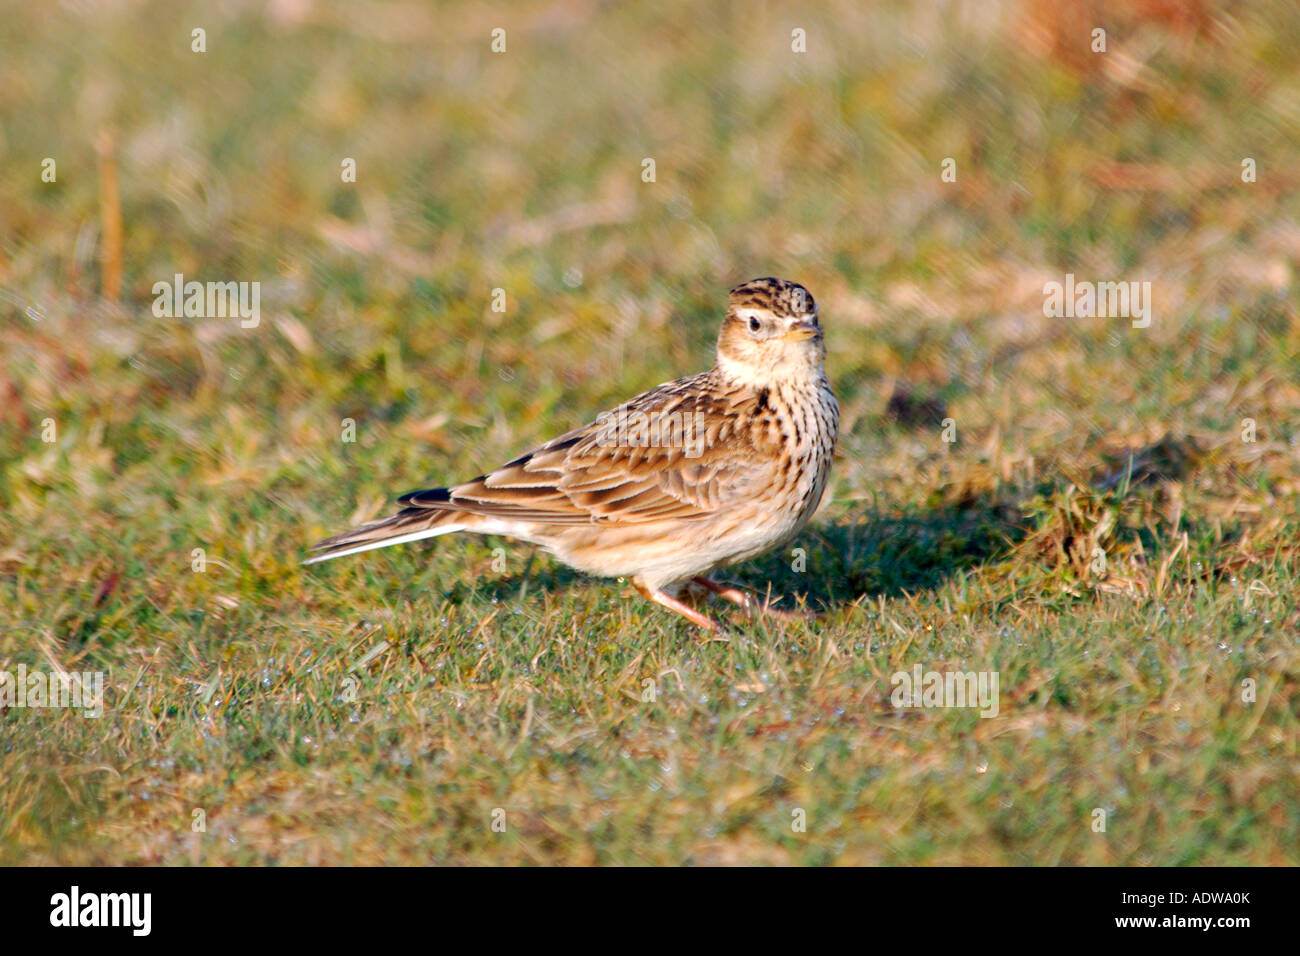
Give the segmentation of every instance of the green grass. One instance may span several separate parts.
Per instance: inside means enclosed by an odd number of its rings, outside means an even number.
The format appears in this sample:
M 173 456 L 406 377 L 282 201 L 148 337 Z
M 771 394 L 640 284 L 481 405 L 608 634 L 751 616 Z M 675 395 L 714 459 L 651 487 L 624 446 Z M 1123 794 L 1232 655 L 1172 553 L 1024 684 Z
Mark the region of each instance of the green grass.
M 1300 841 L 1300 345 L 1297 156 L 1300 13 L 1283 0 L 1236 5 L 1180 27 L 1125 3 L 1104 16 L 1110 52 L 1084 55 L 1051 53 L 1051 27 L 997 4 L 971 16 L 842 2 L 823 6 L 517 4 L 499 15 L 477 6 L 317 2 L 215 14 L 182 4 L 5 6 L 0 46 L 0 667 L 105 672 L 105 715 L 11 707 L 0 713 L 0 863 L 386 863 L 1297 864 Z M 804 281 L 819 301 L 844 422 L 831 492 L 812 526 L 785 549 L 735 570 L 732 579 L 821 612 L 804 623 L 732 621 L 725 640 L 709 639 L 616 581 L 586 579 L 507 539 L 449 539 L 301 568 L 306 545 L 389 507 L 395 494 L 474 475 L 656 383 L 706 368 L 727 287 L 769 273 Z M 178 272 L 197 280 L 262 282 L 262 321 L 154 318 L 151 285 Z M 891 675 L 915 666 L 999 673 L 1000 714 L 893 707 Z M 1044 318 L 1043 283 L 1078 278 L 1153 282 L 1155 321 Z M 123 226 L 121 266 L 115 266 L 95 138 L 110 129 Z M 508 29 L 507 54 L 488 52 L 492 27 Z M 808 54 L 789 51 L 794 26 L 808 30 Z M 189 51 L 193 27 L 206 27 L 208 53 Z M 340 182 L 342 158 L 357 158 L 357 183 Z M 1257 160 L 1258 182 L 1240 182 L 1244 156 Z M 58 182 L 40 182 L 45 156 L 57 159 Z M 944 157 L 957 159 L 957 183 L 939 180 Z M 492 289 L 507 290 L 507 313 L 491 312 Z

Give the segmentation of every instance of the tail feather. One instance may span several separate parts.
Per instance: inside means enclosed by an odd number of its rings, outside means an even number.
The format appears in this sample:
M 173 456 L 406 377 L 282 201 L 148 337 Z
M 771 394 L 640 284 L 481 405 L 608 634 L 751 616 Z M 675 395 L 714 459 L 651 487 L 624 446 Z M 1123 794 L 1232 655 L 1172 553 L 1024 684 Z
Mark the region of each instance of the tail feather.
M 302 564 L 312 564 L 366 551 L 416 541 L 462 530 L 465 526 L 457 520 L 460 516 L 454 512 L 423 507 L 408 507 L 390 517 L 371 521 L 320 542 L 310 549 L 316 553 Z

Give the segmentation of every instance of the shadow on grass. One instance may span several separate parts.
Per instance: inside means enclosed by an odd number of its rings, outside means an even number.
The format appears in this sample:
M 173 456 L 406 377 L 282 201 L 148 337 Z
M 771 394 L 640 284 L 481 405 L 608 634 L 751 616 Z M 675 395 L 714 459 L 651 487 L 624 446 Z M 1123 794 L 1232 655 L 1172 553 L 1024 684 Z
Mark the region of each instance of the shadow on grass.
M 866 597 L 891 596 L 934 589 L 958 571 L 1006 556 L 1025 535 L 1023 514 L 1015 506 L 966 503 L 886 515 L 847 516 L 829 524 L 810 527 L 781 550 L 721 574 L 758 591 L 786 598 L 785 603 L 801 595 L 813 609 L 830 610 Z

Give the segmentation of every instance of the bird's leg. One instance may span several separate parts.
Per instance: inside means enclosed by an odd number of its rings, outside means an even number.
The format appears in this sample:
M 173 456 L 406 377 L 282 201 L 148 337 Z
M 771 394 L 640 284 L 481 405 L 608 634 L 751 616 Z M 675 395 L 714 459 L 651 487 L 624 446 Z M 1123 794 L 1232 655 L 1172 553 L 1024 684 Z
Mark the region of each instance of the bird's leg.
M 720 583 L 703 576 L 693 577 L 693 582 L 705 588 L 721 598 L 739 606 L 752 613 L 756 612 L 784 620 L 799 620 L 805 618 L 807 615 L 776 608 L 766 603 L 760 604 L 752 593 L 739 588 Z
M 721 626 L 716 622 L 687 604 L 659 589 L 651 590 L 641 583 L 634 580 L 633 585 L 642 596 L 651 601 L 680 614 L 701 628 L 707 631 L 719 631 Z

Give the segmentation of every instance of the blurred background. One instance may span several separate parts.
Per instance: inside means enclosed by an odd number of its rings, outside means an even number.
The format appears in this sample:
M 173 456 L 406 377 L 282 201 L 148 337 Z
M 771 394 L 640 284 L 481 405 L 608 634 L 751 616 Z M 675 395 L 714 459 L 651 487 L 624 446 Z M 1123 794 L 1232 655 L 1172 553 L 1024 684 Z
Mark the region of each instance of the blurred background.
M 0 661 L 82 660 L 130 678 L 158 645 L 170 655 L 135 693 L 153 712 L 212 719 L 206 708 L 239 696 L 212 668 L 272 674 L 351 611 L 384 606 L 410 641 L 428 621 L 409 601 L 415 582 L 467 636 L 497 601 L 463 580 L 488 573 L 490 543 L 441 549 L 431 571 L 411 549 L 316 582 L 296 569 L 304 545 L 383 509 L 396 493 L 473 475 L 649 386 L 708 367 L 728 287 L 763 274 L 800 280 L 818 298 L 843 416 L 839 463 L 809 558 L 818 583 L 791 577 L 780 556 L 748 574 L 835 609 L 897 598 L 893 619 L 922 633 L 949 612 L 970 648 L 963 600 L 996 617 L 1014 604 L 1048 634 L 1067 626 L 1056 615 L 1118 593 L 1145 604 L 1096 612 L 1128 633 L 1157 614 L 1175 573 L 1283 593 L 1293 583 L 1300 438 L 1296 272 L 1300 251 L 1300 7 L 1288 0 L 884 3 L 440 3 L 304 0 L 207 4 L 87 0 L 2 2 L 0 16 Z M 1044 316 L 1044 283 L 1079 280 L 1151 282 L 1153 322 Z M 185 280 L 260 283 L 260 321 L 155 316 L 153 285 Z M 982 830 L 956 810 L 969 842 L 948 861 L 1060 861 L 1064 844 Z M 100 746 L 75 727 L 47 741 L 47 767 L 10 767 L 17 793 L 60 801 L 59 766 Z M 113 819 L 156 755 L 142 741 L 118 769 L 136 783 L 86 782 L 83 796 Z M 6 832 L 33 853 L 64 825 L 12 802 Z M 1166 848 L 1135 834 L 1131 849 L 1064 853 L 1091 862 L 1158 861 Z M 856 844 L 838 850 L 857 860 L 929 859 L 922 848 Z M 865 626 L 898 637 L 876 617 L 840 621 L 848 648 Z M 1287 777 L 1280 763 L 1247 787 L 1247 803 Z M 594 633 L 627 631 L 627 621 L 598 604 Z M 217 573 L 190 574 L 190 554 L 202 546 Z M 1223 627 L 1184 609 L 1189 626 L 1221 638 Z M 170 858 L 147 841 L 130 849 L 136 860 Z M 111 834 L 86 859 L 119 859 Z M 954 592 L 938 590 L 958 572 L 980 575 Z M 1103 575 L 1088 565 L 1099 545 L 1113 562 Z M 1217 846 L 1192 829 L 1184 846 Z

